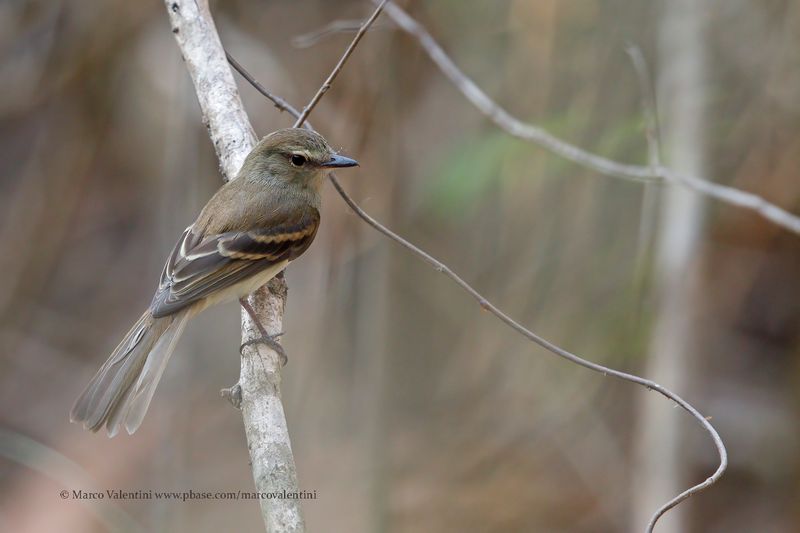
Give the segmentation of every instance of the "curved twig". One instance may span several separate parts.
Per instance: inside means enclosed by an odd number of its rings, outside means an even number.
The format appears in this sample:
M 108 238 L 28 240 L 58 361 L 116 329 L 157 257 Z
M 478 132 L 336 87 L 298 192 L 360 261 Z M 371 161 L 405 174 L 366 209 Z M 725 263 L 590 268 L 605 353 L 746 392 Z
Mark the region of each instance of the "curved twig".
M 403 247 L 433 267 L 436 271 L 445 275 L 476 300 L 482 308 L 488 311 L 509 327 L 529 340 L 552 353 L 575 364 L 596 372 L 645 387 L 649 390 L 653 390 L 673 401 L 695 418 L 711 437 L 719 455 L 720 463 L 715 472 L 703 482 L 693 486 L 671 500 L 656 511 L 648 525 L 647 532 L 652 532 L 658 519 L 669 510 L 684 500 L 714 484 L 724 473 L 728 465 L 727 451 L 719 434 L 706 418 L 689 403 L 672 391 L 650 380 L 631 374 L 612 369 L 584 359 L 554 344 L 526 328 L 508 315 L 492 303 L 445 264 L 426 252 L 387 228 L 364 211 L 342 188 L 335 176 L 331 173 L 330 180 L 336 190 L 350 208 L 365 222 L 374 229 Z M 302 116 L 300 112 L 283 99 L 273 99 L 268 91 L 257 82 L 252 85 L 280 108 L 298 118 Z M 238 72 L 242 73 L 245 69 L 236 63 Z M 249 81 L 254 79 L 249 73 L 244 77 Z
M 694 494 L 700 492 L 715 483 L 723 474 L 727 467 L 727 451 L 719 434 L 706 418 L 689 403 L 672 391 L 650 380 L 631 374 L 612 369 L 584 359 L 550 342 L 526 328 L 505 313 L 487 299 L 445 264 L 385 227 L 359 207 L 341 186 L 335 176 L 331 174 L 330 179 L 334 187 L 351 209 L 370 226 L 424 260 L 438 272 L 444 274 L 475 299 L 483 309 L 488 311 L 508 326 L 529 340 L 552 353 L 575 364 L 599 373 L 643 386 L 649 390 L 654 390 L 677 404 L 693 416 L 710 435 L 717 449 L 720 459 L 720 464 L 716 471 L 705 481 L 690 488 L 668 502 L 655 513 L 648 525 L 647 532 L 652 532 L 658 519 L 666 512 Z
M 769 202 L 760 196 L 731 187 L 722 185 L 694 176 L 677 172 L 661 165 L 643 166 L 620 163 L 592 153 L 559 139 L 540 127 L 522 121 L 513 116 L 493 100 L 471 79 L 463 73 L 424 27 L 401 8 L 393 3 L 385 5 L 385 11 L 402 30 L 415 38 L 438 68 L 473 105 L 499 127 L 511 135 L 539 145 L 552 152 L 580 165 L 605 175 L 639 181 L 661 181 L 679 185 L 727 204 L 752 211 L 764 218 L 796 234 L 800 234 L 800 216 L 795 215 Z

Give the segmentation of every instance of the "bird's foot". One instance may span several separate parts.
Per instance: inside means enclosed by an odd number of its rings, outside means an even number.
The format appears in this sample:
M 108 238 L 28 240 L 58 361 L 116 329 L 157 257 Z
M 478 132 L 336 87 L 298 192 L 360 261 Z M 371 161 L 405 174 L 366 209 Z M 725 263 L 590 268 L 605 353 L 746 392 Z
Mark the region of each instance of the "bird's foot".
M 264 335 L 247 341 L 241 344 L 240 349 L 240 355 L 246 346 L 261 344 L 265 345 L 275 351 L 280 356 L 281 366 L 285 366 L 288 362 L 288 357 L 283 347 L 277 340 L 284 333 L 282 332 L 272 335 Z
M 261 337 L 252 339 L 245 342 L 240 346 L 240 354 L 242 354 L 244 348 L 251 345 L 262 344 L 267 346 L 275 351 L 280 356 L 281 366 L 285 366 L 288 362 L 288 357 L 285 351 L 277 339 L 284 334 L 282 332 L 272 335 L 268 334 L 265 328 L 259 321 L 254 310 L 245 297 L 239 299 L 241 305 L 248 314 L 261 335 Z

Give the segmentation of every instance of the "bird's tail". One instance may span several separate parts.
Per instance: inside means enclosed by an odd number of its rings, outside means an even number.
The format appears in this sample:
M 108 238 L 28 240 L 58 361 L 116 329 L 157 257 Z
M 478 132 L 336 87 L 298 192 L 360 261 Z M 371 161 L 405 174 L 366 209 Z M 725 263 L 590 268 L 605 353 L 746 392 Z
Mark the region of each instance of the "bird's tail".
M 85 428 L 97 432 L 104 424 L 109 436 L 113 437 L 123 424 L 130 435 L 140 426 L 162 374 L 189 317 L 188 309 L 170 316 L 154 318 L 148 310 L 143 314 L 92 379 L 75 403 L 70 414 L 71 421 L 82 421 Z

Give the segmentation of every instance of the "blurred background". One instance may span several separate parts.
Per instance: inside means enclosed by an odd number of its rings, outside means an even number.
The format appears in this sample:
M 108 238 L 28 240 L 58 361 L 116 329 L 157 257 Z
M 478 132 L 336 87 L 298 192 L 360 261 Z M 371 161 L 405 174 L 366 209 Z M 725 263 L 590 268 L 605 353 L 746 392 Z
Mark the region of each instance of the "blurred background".
M 14 0 L 0 4 L 0 294 L 0 530 L 20 532 L 154 531 L 159 532 L 261 531 L 264 525 L 255 502 L 74 501 L 59 498 L 59 490 L 254 490 L 240 414 L 218 395 L 238 378 L 239 313 L 235 305 L 210 310 L 188 327 L 139 432 L 110 439 L 68 423 L 69 406 L 150 300 L 164 257 L 221 181 L 192 87 L 160 2 Z M 499 131 L 449 84 L 416 44 L 382 16 L 311 118 L 317 130 L 363 166 L 340 177 L 366 211 L 443 260 L 511 315 L 550 340 L 593 361 L 645 375 L 680 393 L 713 421 L 728 445 L 731 465 L 722 481 L 666 518 L 658 532 L 800 532 L 800 237 L 747 212 L 675 188 L 634 183 L 599 175 Z M 310 532 L 641 531 L 658 505 L 713 472 L 718 458 L 708 437 L 691 417 L 656 394 L 567 364 L 512 333 L 439 274 L 361 223 L 327 186 L 322 228 L 313 247 L 288 270 L 289 296 L 283 341 L 291 360 L 283 373 L 283 395 L 302 489 L 318 492 L 304 507 Z M 626 163 L 647 164 L 657 155 L 668 166 L 760 195 L 795 214 L 800 211 L 800 2 L 788 0 L 418 0 L 404 3 L 476 82 L 510 112 L 588 150 Z M 318 34 L 330 21 L 362 19 L 372 10 L 366 1 L 234 0 L 212 4 L 222 42 L 262 83 L 299 107 L 308 101 L 343 51 L 352 34 Z M 237 76 L 248 112 L 259 136 L 292 123 Z M 659 154 L 649 154 L 642 100 L 658 103 Z M 626 48 L 639 49 L 650 74 L 638 73 Z

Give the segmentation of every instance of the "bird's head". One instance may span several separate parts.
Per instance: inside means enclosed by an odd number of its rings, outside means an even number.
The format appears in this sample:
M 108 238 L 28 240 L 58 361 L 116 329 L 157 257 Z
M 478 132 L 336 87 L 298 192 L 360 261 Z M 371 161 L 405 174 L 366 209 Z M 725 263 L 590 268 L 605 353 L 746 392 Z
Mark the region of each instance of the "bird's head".
M 262 139 L 248 155 L 240 173 L 243 178 L 254 180 L 264 180 L 279 185 L 297 186 L 318 190 L 324 178 L 331 171 L 337 168 L 357 166 L 358 161 L 336 154 L 322 136 L 315 132 L 300 128 L 287 128 L 273 132 Z

